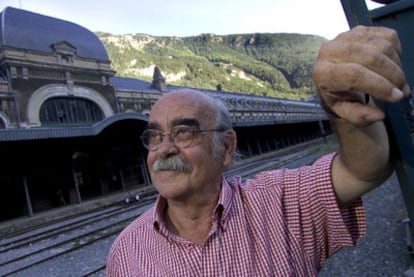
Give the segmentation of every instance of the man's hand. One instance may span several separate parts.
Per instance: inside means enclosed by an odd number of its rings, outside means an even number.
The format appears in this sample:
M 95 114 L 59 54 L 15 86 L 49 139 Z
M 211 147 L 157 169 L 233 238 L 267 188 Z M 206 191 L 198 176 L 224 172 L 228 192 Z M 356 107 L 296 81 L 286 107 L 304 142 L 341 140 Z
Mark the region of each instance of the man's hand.
M 358 126 L 366 126 L 384 119 L 384 113 L 371 101 L 365 101 L 370 98 L 390 102 L 397 102 L 410 94 L 410 89 L 402 70 L 400 61 L 401 47 L 399 39 L 395 30 L 383 27 L 373 27 L 357 26 L 350 31 L 340 34 L 334 39 L 325 43 L 321 46 L 319 54 L 313 70 L 313 80 L 319 91 L 320 96 L 326 108 L 338 117 Z

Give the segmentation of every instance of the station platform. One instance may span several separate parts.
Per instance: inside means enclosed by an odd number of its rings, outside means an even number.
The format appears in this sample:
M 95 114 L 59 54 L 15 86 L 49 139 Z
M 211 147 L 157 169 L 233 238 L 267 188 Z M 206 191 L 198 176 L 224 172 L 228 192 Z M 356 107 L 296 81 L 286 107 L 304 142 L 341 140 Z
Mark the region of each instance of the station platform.
M 148 194 L 154 194 L 156 190 L 151 186 L 142 186 L 129 188 L 128 190 L 106 195 L 92 199 L 86 200 L 78 204 L 73 204 L 37 213 L 30 217 L 22 217 L 2 222 L 0 222 L 0 238 L 9 234 L 18 232 L 56 220 L 60 220 L 64 218 L 68 218 L 96 210 L 102 209 L 114 205 L 125 203 L 125 199 L 133 197 L 136 195 L 144 196 Z
M 99 196 L 92 199 L 85 200 L 78 204 L 72 204 L 58 208 L 54 208 L 40 212 L 35 213 L 33 216 L 24 216 L 0 222 L 0 238 L 9 234 L 18 232 L 55 220 L 59 220 L 64 218 L 68 218 L 95 210 L 102 209 L 106 207 L 124 202 L 126 198 L 131 197 L 137 194 L 142 195 L 140 194 L 156 193 L 155 188 L 151 186 L 141 186 L 129 187 L 125 190 L 110 194 Z M 330 136 L 326 138 L 320 138 L 300 143 L 277 150 L 250 157 L 244 158 L 233 165 L 236 167 L 241 164 L 256 162 L 271 157 L 281 157 L 307 149 L 314 147 L 323 149 L 317 151 L 322 151 L 320 155 L 325 152 L 331 152 L 335 144 L 333 137 Z

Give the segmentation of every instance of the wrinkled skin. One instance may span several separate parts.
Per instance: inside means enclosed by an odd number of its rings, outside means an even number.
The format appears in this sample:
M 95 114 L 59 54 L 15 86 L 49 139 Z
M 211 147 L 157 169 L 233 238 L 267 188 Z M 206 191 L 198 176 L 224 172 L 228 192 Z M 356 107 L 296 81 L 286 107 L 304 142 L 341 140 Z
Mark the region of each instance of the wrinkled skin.
M 375 104 L 377 100 L 395 103 L 411 93 L 401 66 L 400 56 L 402 48 L 396 31 L 383 27 L 372 27 L 358 26 L 349 31 L 341 34 L 333 40 L 327 42 L 322 45 L 313 71 L 313 78 L 323 104 L 329 112 L 339 144 L 338 154 L 335 158 L 332 167 L 332 178 L 335 191 L 340 204 L 348 203 L 384 182 L 391 175 L 393 168 L 390 159 L 390 152 L 387 133 L 383 121 L 385 114 Z
M 382 27 L 370 27 L 358 26 L 348 32 L 340 34 L 333 40 L 324 43 L 321 47 L 317 61 L 314 66 L 313 75 L 314 82 L 318 89 L 320 96 L 328 107 L 339 117 L 344 119 L 353 124 L 361 126 L 368 125 L 374 122 L 383 120 L 384 114 L 381 110 L 373 105 L 365 105 L 365 98 L 364 93 L 368 94 L 374 99 L 392 102 L 397 102 L 410 94 L 410 90 L 401 67 L 400 57 L 401 47 L 397 34 L 394 30 Z

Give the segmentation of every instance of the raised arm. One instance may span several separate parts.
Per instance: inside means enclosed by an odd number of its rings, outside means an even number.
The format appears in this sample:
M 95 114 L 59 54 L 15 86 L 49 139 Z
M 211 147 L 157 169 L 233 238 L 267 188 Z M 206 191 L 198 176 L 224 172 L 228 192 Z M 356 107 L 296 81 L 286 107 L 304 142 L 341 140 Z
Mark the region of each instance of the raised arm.
M 393 170 L 390 161 L 390 152 L 386 130 L 383 121 L 385 115 L 375 104 L 376 100 L 392 102 L 397 102 L 409 94 L 410 90 L 401 67 L 400 57 L 401 47 L 397 34 L 394 30 L 382 27 L 370 27 L 358 26 L 347 32 L 341 34 L 334 39 L 323 44 L 314 67 L 313 78 L 323 104 L 332 121 L 339 145 L 338 155 L 335 157 L 332 168 L 332 175 L 334 187 L 339 203 L 346 203 L 351 201 L 379 185 L 389 177 Z

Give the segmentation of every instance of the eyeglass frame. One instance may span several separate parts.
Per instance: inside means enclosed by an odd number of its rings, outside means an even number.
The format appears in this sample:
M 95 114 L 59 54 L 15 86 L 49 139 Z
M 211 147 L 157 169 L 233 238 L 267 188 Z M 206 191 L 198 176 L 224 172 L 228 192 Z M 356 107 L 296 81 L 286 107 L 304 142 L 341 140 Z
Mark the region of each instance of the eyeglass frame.
M 193 127 L 186 125 L 178 125 L 173 127 L 170 131 L 171 132 L 163 132 L 159 130 L 153 129 L 145 129 L 140 137 L 142 143 L 145 148 L 150 151 L 157 151 L 162 142 L 165 136 L 169 135 L 168 136 L 168 137 L 170 144 L 180 149 L 184 149 L 190 147 L 193 143 L 195 136 L 193 135 L 205 132 L 223 132 L 229 129 L 227 128 L 203 129 L 201 129 Z M 190 142 L 186 145 L 181 147 L 177 145 L 174 141 L 177 136 L 176 134 L 174 138 L 172 135 L 174 130 L 178 128 L 182 128 L 183 127 L 188 128 L 191 132 L 192 137 Z M 160 136 L 160 140 L 158 144 L 154 147 L 151 148 L 150 145 L 145 143 L 144 139 L 145 141 L 144 134 L 149 131 L 156 133 L 157 133 L 157 136 Z

